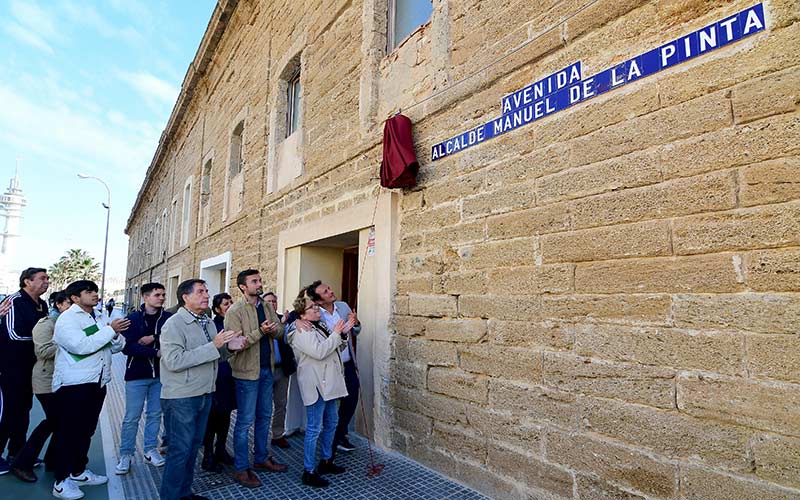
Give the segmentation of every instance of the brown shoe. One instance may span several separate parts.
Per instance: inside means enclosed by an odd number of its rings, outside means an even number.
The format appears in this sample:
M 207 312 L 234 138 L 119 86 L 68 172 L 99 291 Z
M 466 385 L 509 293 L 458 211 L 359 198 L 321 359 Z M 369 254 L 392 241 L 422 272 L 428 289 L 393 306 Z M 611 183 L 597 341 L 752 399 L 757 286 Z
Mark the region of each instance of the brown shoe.
M 268 458 L 268 459 L 261 463 L 256 463 L 253 467 L 256 471 L 279 472 L 285 472 L 288 470 L 288 466 L 277 462 L 272 458 Z
M 258 478 L 250 469 L 243 471 L 234 471 L 231 476 L 242 486 L 249 488 L 256 488 L 261 486 L 261 482 Z
M 287 449 L 290 448 L 290 444 L 288 440 L 284 437 L 279 437 L 281 438 L 272 439 L 271 442 L 272 445 L 283 449 Z
M 11 467 L 11 473 L 19 479 L 24 482 L 33 483 L 37 481 L 37 476 L 32 470 L 15 467 Z

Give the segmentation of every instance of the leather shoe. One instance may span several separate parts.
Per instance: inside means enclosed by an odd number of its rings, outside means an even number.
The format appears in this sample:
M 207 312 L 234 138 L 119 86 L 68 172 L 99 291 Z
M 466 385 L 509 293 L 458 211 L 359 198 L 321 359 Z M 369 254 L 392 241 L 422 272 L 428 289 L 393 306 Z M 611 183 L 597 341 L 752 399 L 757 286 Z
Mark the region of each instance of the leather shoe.
M 301 480 L 302 484 L 318 488 L 327 487 L 330 483 L 325 479 L 320 476 L 315 472 L 304 471 Z
M 290 444 L 288 440 L 284 437 L 279 437 L 281 438 L 275 438 L 271 440 L 271 444 L 280 448 L 284 449 L 288 449 L 290 448 Z
M 25 482 L 31 483 L 35 483 L 38 478 L 32 470 L 28 470 L 16 467 L 11 467 L 11 473 L 19 479 Z
M 261 482 L 258 478 L 250 469 L 243 471 L 236 471 L 232 473 L 232 477 L 242 486 L 249 488 L 257 488 L 261 486 Z
M 335 464 L 332 458 L 328 460 L 320 460 L 320 461 L 316 469 L 317 474 L 321 475 L 330 474 L 340 474 L 345 472 L 346 468 Z
M 275 461 L 273 458 L 269 458 L 261 463 L 254 464 L 253 469 L 257 471 L 276 472 L 285 472 L 288 470 L 288 466 Z

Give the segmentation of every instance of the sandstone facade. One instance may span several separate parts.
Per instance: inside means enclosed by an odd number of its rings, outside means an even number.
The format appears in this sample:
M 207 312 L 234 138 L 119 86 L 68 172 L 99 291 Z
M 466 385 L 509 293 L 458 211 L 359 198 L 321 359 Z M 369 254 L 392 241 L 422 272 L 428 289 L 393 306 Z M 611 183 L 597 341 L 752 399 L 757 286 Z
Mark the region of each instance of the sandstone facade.
M 267 283 L 282 287 L 287 232 L 359 206 L 373 206 L 378 186 L 383 121 L 399 109 L 413 120 L 420 167 L 419 187 L 393 194 L 384 214 L 395 228 L 396 250 L 375 278 L 389 281 L 391 314 L 375 324 L 385 335 L 386 359 L 372 366 L 377 441 L 497 498 L 665 498 L 800 499 L 800 93 L 800 5 L 793 0 L 766 1 L 767 29 L 762 33 L 588 101 L 445 159 L 431 162 L 431 146 L 499 115 L 499 98 L 580 59 L 588 72 L 601 70 L 753 5 L 752 1 L 640 0 L 581 2 L 434 0 L 431 20 L 386 54 L 386 0 L 266 1 L 219 1 L 129 219 L 129 300 L 137 300 L 135 287 L 153 279 L 171 283 L 197 275 L 204 260 L 228 254 L 227 281 L 244 268 L 259 267 Z M 281 134 L 287 76 L 299 66 L 303 91 L 302 133 L 288 148 Z M 282 159 L 294 153 L 303 163 L 298 178 L 280 173 Z M 241 154 L 241 173 L 231 168 L 233 154 Z

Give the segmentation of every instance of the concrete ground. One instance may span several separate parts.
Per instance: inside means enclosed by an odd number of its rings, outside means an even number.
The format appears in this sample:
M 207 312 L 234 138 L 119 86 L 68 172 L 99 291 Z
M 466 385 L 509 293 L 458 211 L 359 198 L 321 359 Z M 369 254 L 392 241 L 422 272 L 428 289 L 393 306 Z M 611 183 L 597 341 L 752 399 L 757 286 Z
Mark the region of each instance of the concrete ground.
M 436 499 L 478 500 L 486 497 L 398 454 L 374 450 L 374 462 L 384 464 L 383 472 L 372 477 L 367 477 L 370 461 L 366 439 L 350 434 L 357 450 L 350 453 L 340 453 L 336 463 L 347 468 L 347 472 L 337 476 L 327 476 L 332 485 L 324 489 L 314 489 L 301 485 L 303 435 L 298 433 L 290 437 L 291 448 L 287 450 L 274 449 L 276 460 L 289 465 L 289 472 L 280 474 L 258 473 L 263 485 L 255 490 L 240 487 L 227 473 L 207 473 L 200 468 L 198 459 L 193 489 L 195 493 L 214 499 L 382 499 Z M 124 411 L 124 356 L 115 355 L 113 364 L 114 376 L 110 386 L 98 430 L 94 437 L 90 453 L 90 468 L 99 474 L 110 470 L 108 487 L 83 487 L 87 499 L 136 500 L 151 500 L 157 498 L 163 469 L 144 464 L 141 453 L 143 420 L 140 424 L 138 447 L 130 473 L 119 477 L 112 472 L 118 456 L 120 426 Z M 41 479 L 34 486 L 23 483 L 10 475 L 0 477 L 0 499 L 20 499 L 31 500 L 51 498 L 52 475 L 36 470 Z M 39 422 L 42 413 L 39 407 L 32 416 L 32 426 Z M 228 441 L 228 451 L 232 453 L 232 434 Z

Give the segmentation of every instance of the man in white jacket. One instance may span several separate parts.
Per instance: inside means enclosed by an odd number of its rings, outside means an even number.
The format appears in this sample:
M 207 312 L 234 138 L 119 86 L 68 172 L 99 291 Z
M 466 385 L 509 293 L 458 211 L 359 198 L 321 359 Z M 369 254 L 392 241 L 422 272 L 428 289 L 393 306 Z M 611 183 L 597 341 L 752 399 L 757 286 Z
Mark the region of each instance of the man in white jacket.
M 53 389 L 56 395 L 56 405 L 60 418 L 53 436 L 55 451 L 54 475 L 56 480 L 52 492 L 54 497 L 68 499 L 77 499 L 85 496 L 78 486 L 106 484 L 107 477 L 96 474 L 87 468 L 89 447 L 96 428 L 106 392 L 106 385 L 111 379 L 111 354 L 122 350 L 125 342 L 121 332 L 127 328 L 130 322 L 126 319 L 115 319 L 105 326 L 100 326 L 95 307 L 98 302 L 98 287 L 93 281 L 79 280 L 68 285 L 65 291 L 73 304 L 69 309 L 60 315 L 55 325 L 54 340 L 58 347 L 53 378 Z

